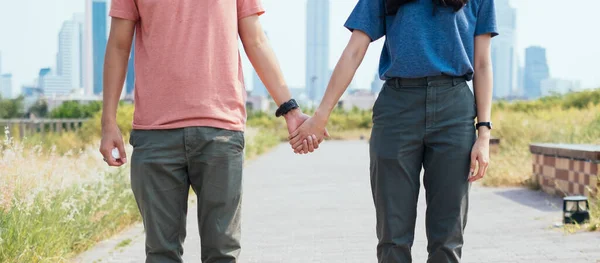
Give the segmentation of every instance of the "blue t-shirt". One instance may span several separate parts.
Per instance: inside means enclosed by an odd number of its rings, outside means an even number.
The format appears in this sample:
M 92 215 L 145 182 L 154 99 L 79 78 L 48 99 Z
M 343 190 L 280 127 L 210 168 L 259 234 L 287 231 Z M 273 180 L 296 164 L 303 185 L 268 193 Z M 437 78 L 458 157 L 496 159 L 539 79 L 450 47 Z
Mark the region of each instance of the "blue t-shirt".
M 397 77 L 406 78 L 414 78 L 443 75 L 458 76 L 464 76 L 470 81 L 473 76 L 474 38 L 478 35 L 485 34 L 498 35 L 497 31 L 494 0 L 470 0 L 466 6 L 456 13 L 451 7 L 438 6 L 435 12 L 433 1 L 429 0 L 420 0 L 403 5 L 395 16 L 385 16 L 385 0 L 360 0 L 345 24 L 348 29 L 364 31 L 374 41 L 386 35 L 386 39 L 380 59 L 379 72 L 380 78 L 384 80 Z

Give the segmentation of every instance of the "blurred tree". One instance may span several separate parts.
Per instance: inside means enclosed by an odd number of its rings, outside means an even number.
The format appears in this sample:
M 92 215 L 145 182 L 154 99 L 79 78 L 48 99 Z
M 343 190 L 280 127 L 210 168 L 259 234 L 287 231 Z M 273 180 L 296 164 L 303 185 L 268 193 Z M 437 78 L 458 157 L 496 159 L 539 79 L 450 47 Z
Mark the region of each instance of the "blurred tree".
M 24 97 L 21 96 L 15 99 L 4 99 L 0 98 L 0 118 L 2 119 L 17 118 L 22 118 L 24 115 L 23 105 Z
M 66 101 L 58 107 L 51 111 L 50 116 L 52 118 L 89 118 L 93 117 L 96 113 L 100 112 L 102 107 L 102 102 L 98 101 L 91 102 L 86 104 L 82 104 L 77 101 Z
M 37 101 L 36 102 L 36 103 L 29 108 L 28 113 L 30 116 L 33 115 L 36 117 L 40 118 L 44 118 L 48 116 L 48 105 L 46 101 L 47 100 L 41 99 Z

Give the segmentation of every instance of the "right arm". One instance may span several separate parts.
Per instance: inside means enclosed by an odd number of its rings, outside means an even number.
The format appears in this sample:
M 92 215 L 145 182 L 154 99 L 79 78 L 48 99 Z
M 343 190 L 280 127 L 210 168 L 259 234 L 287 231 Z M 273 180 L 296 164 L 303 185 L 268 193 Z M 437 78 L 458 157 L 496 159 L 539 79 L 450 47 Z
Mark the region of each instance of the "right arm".
M 315 113 L 315 117 L 326 123 L 331 113 L 337 104 L 339 100 L 350 84 L 355 75 L 356 71 L 362 62 L 371 41 L 370 36 L 359 30 L 354 30 L 348 44 L 343 53 L 334 70 L 325 94 L 320 105 Z
M 102 120 L 102 138 L 100 151 L 110 166 L 121 166 L 127 162 L 122 136 L 116 121 L 117 108 L 125 79 L 129 57 L 135 29 L 136 22 L 129 20 L 117 18 L 113 18 L 111 24 L 111 28 L 106 50 L 104 69 L 103 103 Z M 111 154 L 113 148 L 119 149 L 121 159 L 114 159 Z
M 350 84 L 356 72 L 362 61 L 371 42 L 371 38 L 365 33 L 359 30 L 354 30 L 350 40 L 334 70 L 326 91 L 320 105 L 312 118 L 307 121 L 297 130 L 290 136 L 290 143 L 295 151 L 301 149 L 303 140 L 314 134 L 321 140 L 331 113 L 337 104 L 339 100 Z

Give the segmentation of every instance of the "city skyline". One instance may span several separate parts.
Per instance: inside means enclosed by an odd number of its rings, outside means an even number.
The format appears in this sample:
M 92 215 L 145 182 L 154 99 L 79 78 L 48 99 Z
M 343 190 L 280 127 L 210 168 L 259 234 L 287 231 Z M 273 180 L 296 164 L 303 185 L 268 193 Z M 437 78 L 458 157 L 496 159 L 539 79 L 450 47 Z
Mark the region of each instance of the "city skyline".
M 592 47 L 598 44 L 598 38 L 575 25 L 584 25 L 585 9 L 581 15 L 570 15 L 573 11 L 566 7 L 565 15 L 569 16 L 569 26 L 552 20 L 553 15 L 542 12 L 534 19 L 528 17 L 541 2 L 537 0 L 531 1 L 510 1 L 511 5 L 517 9 L 517 47 L 519 66 L 524 66 L 524 49 L 529 46 L 538 45 L 546 47 L 548 51 L 548 61 L 552 70 L 552 77 L 581 80 L 582 86 L 587 88 L 600 86 L 600 77 L 593 73 L 594 62 L 600 59 L 600 52 Z M 61 23 L 75 13 L 85 11 L 85 3 L 72 0 L 57 0 L 53 5 L 35 0 L 28 0 L 47 12 L 33 11 L 28 20 L 15 25 L 7 19 L 20 12 L 7 12 L 7 10 L 23 10 L 28 5 L 18 2 L 0 1 L 0 25 L 12 24 L 11 27 L 0 26 L 0 37 L 11 36 L 10 41 L 0 41 L 0 49 L 5 55 L 3 72 L 13 74 L 13 84 L 19 87 L 33 83 L 39 69 L 53 65 L 50 61 L 55 58 L 57 47 L 54 42 Z M 261 19 L 265 29 L 271 33 L 271 42 L 280 62 L 289 86 L 304 86 L 306 77 L 305 70 L 305 30 L 303 25 L 307 24 L 305 16 L 307 1 L 285 1 L 263 0 L 267 12 Z M 357 1 L 331 0 L 329 68 L 334 67 L 351 34 L 342 26 Z M 377 68 L 382 41 L 376 41 L 370 48 L 361 67 L 358 71 L 355 80 L 359 88 L 369 89 L 373 75 Z M 249 90 L 252 83 L 249 64 L 244 57 L 244 67 Z M 555 14 L 564 10 L 551 5 L 546 10 Z M 577 0 L 589 6 L 600 5 L 592 1 Z M 291 13 L 281 11 L 289 9 L 298 10 Z M 35 22 L 43 18 L 46 23 Z

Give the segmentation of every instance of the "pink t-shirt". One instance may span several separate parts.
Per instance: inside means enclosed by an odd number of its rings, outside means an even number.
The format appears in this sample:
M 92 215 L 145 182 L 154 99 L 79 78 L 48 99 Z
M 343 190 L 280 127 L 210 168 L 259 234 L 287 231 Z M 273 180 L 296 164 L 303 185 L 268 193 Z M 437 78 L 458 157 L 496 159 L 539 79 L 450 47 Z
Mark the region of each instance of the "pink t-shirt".
M 253 15 L 261 15 L 264 11 L 259 0 L 112 0 L 110 16 L 130 20 L 137 21 L 135 43 L 135 111 L 133 123 L 134 129 L 170 129 L 194 126 L 205 126 L 238 131 L 244 131 L 246 116 L 245 104 L 246 98 L 241 59 L 238 47 L 238 20 Z

